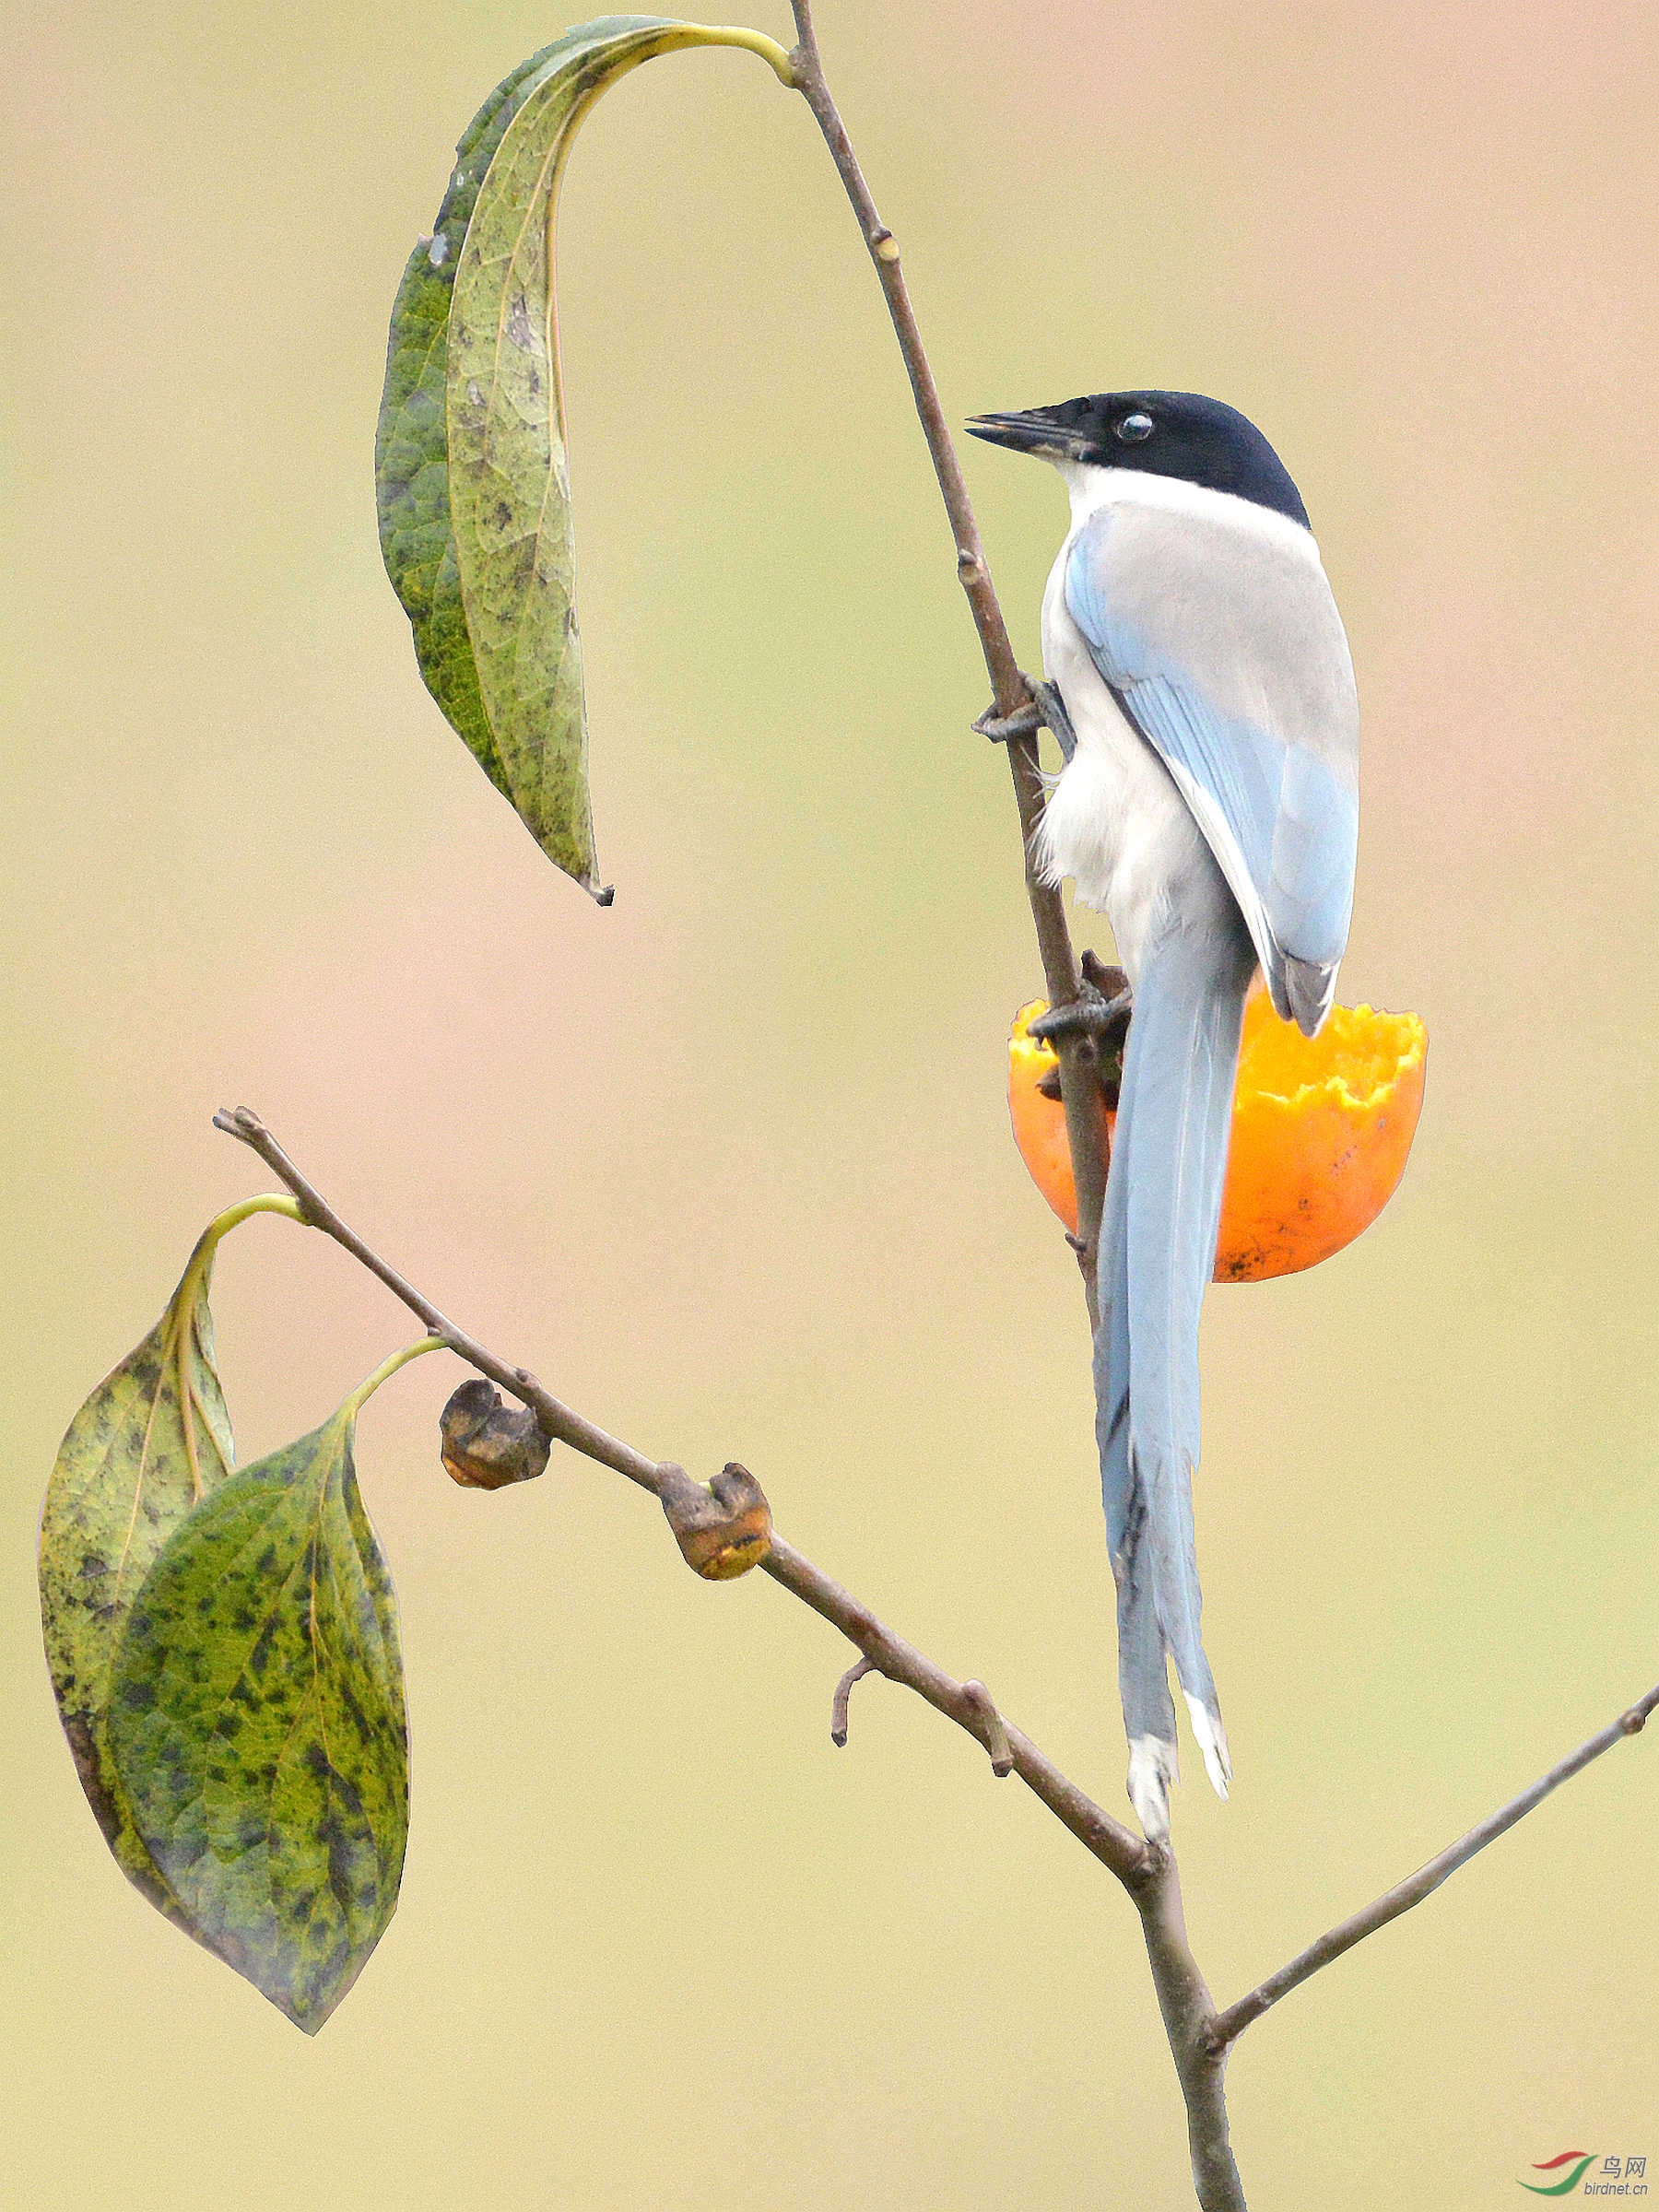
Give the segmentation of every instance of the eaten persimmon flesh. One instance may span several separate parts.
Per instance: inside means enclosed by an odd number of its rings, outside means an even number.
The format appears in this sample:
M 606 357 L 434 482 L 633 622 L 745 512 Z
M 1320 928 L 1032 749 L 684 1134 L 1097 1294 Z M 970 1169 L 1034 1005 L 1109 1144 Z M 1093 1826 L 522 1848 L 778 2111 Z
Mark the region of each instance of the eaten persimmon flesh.
M 1215 1272 L 1216 1281 L 1258 1280 L 1301 1271 L 1342 1250 L 1376 1218 L 1400 1181 L 1418 1123 L 1424 1087 L 1427 1033 L 1418 1016 L 1336 1006 L 1313 1040 L 1277 1018 L 1265 991 L 1258 988 L 1246 1004 Z M 1053 1209 L 1075 1234 L 1077 1206 L 1063 1107 L 1037 1088 L 1058 1062 L 1053 1049 L 1029 1034 L 1029 1024 L 1047 1009 L 1040 999 L 1019 1009 L 1009 1044 L 1009 1103 L 1016 1140 L 1029 1171 Z M 1100 1106 L 1109 1133 L 1116 1118 Z

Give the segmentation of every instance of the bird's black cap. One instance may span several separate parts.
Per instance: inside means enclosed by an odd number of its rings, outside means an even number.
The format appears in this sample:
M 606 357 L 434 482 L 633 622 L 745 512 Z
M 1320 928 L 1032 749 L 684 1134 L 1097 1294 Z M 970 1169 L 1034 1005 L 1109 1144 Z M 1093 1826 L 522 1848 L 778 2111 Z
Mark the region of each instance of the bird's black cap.
M 1245 499 L 1309 527 L 1307 512 L 1295 485 L 1266 438 L 1244 416 L 1224 403 L 1194 394 L 1156 391 L 1133 391 L 1090 395 L 1017 413 L 985 415 L 972 418 L 965 427 L 976 437 L 1041 457 L 1135 470 L 1177 478 Z

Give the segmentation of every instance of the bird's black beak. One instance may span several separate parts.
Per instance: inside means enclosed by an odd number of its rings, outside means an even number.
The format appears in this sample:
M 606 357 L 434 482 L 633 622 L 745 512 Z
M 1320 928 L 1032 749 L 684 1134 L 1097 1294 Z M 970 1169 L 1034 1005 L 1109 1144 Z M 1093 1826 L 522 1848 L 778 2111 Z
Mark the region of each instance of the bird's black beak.
M 1020 412 L 986 414 L 971 418 L 964 426 L 971 435 L 1016 451 L 1052 460 L 1072 459 L 1077 443 L 1076 432 L 1059 421 L 1052 409 L 1041 408 Z

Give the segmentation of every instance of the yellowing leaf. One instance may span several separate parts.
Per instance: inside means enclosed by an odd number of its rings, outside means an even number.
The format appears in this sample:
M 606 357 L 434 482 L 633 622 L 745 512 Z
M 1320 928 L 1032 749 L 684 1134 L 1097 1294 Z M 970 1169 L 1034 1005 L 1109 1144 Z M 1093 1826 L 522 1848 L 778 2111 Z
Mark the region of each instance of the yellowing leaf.
M 421 672 L 439 705 L 553 861 L 601 900 L 587 783 L 587 737 L 554 291 L 553 229 L 559 182 L 576 127 L 601 91 L 647 58 L 683 47 L 735 44 L 761 53 L 786 84 L 793 82 L 787 55 L 762 34 L 638 17 L 610 17 L 573 29 L 512 74 L 468 126 L 433 238 L 416 247 L 394 304 L 376 458 L 382 543 L 389 574 L 411 618 Z
M 48 1485 L 40 1531 L 39 1571 L 44 1643 L 60 1713 L 84 1790 L 120 1865 L 160 1909 L 180 1919 L 181 1910 L 134 1826 L 111 1759 L 107 1720 L 115 1648 L 136 1593 L 171 1532 L 229 1474 L 234 1460 L 231 1432 L 215 1364 L 208 1293 L 215 1251 L 226 1230 L 254 1209 L 299 1213 L 290 1199 L 268 1198 L 229 1210 L 205 1232 L 167 1309 L 153 1329 L 88 1398 L 65 1433 Z

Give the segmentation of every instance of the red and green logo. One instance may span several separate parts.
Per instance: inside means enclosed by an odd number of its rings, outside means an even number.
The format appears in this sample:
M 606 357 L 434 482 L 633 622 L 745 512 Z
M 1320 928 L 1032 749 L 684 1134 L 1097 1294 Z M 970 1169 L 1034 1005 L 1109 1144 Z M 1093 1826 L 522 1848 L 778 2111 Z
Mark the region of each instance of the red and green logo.
M 1571 2168 L 1563 2178 L 1547 2184 L 1534 2184 L 1522 2182 L 1517 2184 L 1532 2193 L 1548 2196 L 1565 2196 L 1577 2187 L 1596 2156 L 1595 2152 L 1586 2153 L 1570 2149 L 1547 2161 L 1535 2162 L 1534 2171 L 1555 2171 L 1563 2168 Z
M 1600 2154 L 1569 2149 L 1546 2161 L 1535 2162 L 1532 2171 L 1559 2174 L 1560 2178 L 1546 2183 L 1517 2183 L 1520 2187 L 1541 2196 L 1563 2197 L 1582 2189 L 1583 2196 L 1648 2197 L 1647 2154 L 1609 2155 L 1603 2159 L 1596 2178 L 1585 2178 Z

